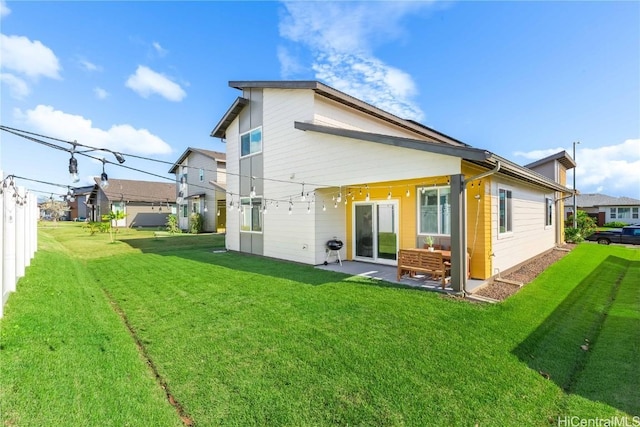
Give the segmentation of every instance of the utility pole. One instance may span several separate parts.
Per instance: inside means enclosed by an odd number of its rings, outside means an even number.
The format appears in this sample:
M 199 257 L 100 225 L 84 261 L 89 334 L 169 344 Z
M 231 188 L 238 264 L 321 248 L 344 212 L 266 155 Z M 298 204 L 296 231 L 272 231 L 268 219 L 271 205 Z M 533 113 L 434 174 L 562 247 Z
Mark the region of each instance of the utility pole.
M 573 229 L 577 228 L 577 217 L 576 194 L 576 168 L 574 168 L 573 175 Z M 576 155 L 576 145 L 581 143 L 578 141 L 574 141 L 573 144 L 573 159 L 575 163 Z M 577 166 L 577 161 L 576 164 Z

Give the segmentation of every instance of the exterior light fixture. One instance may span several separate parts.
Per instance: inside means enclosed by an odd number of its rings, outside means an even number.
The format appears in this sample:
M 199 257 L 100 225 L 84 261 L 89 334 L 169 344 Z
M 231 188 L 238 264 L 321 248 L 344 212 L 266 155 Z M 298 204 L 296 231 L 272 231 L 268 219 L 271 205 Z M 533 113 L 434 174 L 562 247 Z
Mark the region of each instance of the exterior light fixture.
M 78 170 L 78 165 L 77 160 L 71 152 L 71 157 L 69 161 L 69 172 L 71 181 L 75 183 L 79 181 Z
M 107 188 L 108 188 L 109 184 L 108 180 L 108 176 L 105 171 L 104 167 L 105 163 L 105 161 L 103 158 L 102 163 L 103 161 L 102 169 L 101 180 L 101 184 L 100 184 L 103 190 Z
M 125 159 L 121 153 L 113 152 L 114 155 L 118 162 L 121 164 L 125 162 Z

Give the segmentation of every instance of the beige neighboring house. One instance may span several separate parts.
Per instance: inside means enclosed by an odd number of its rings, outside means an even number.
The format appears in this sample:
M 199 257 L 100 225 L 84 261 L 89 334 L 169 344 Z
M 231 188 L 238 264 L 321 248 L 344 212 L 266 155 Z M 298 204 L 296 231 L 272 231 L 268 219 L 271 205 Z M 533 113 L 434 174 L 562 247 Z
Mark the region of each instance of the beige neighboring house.
M 190 215 L 197 213 L 203 217 L 203 232 L 224 232 L 226 225 L 226 154 L 211 150 L 189 147 L 185 151 L 171 167 L 169 173 L 175 174 L 176 178 L 173 197 L 178 206 L 179 226 L 182 230 L 189 230 Z
M 564 199 L 573 192 L 566 185 L 566 171 L 576 164 L 564 153 L 545 159 L 533 169 L 518 165 L 489 151 L 475 147 L 414 121 L 401 118 L 317 81 L 231 81 L 228 85 L 240 92 L 210 134 L 226 142 L 228 214 L 226 228 L 226 246 L 230 250 L 317 265 L 326 261 L 328 253 L 328 242 L 336 237 L 345 243 L 340 251 L 342 259 L 397 266 L 397 250 L 422 247 L 424 239 L 431 236 L 434 243 L 451 251 L 451 286 L 454 290 L 465 292 L 469 272 L 471 279 L 487 280 L 564 243 Z
M 111 212 L 123 211 L 126 215 L 124 219 L 117 221 L 114 225 L 120 227 L 161 227 L 166 225 L 168 215 L 176 213 L 175 194 L 175 184 L 171 183 L 117 179 L 109 179 L 107 188 L 102 188 L 100 184 L 100 178 L 94 178 L 96 183 L 88 197 L 87 203 L 91 221 L 101 221 L 102 216 Z
M 622 222 L 628 224 L 640 224 L 640 200 L 628 197 L 614 197 L 602 194 L 591 194 L 578 194 L 576 197 L 576 204 L 577 210 L 585 211 L 588 215 L 596 220 L 598 226 L 613 222 Z M 568 201 L 565 205 L 565 212 L 567 217 L 573 213 L 573 206 L 572 201 Z

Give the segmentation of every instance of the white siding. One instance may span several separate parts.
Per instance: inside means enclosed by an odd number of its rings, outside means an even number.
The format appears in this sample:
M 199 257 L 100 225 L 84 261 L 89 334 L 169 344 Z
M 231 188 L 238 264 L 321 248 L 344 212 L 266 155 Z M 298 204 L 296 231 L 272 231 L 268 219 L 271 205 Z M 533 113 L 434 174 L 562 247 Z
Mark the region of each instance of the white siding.
M 492 232 L 493 262 L 494 274 L 502 272 L 554 247 L 555 243 L 555 223 L 551 226 L 545 226 L 545 197 L 554 198 L 554 192 L 548 192 L 513 181 L 504 179 L 494 179 L 491 189 L 492 207 L 492 221 L 491 228 Z M 499 203 L 498 196 L 498 188 L 512 190 L 512 213 L 513 229 L 511 233 L 499 234 L 498 229 Z
M 313 117 L 315 100 L 312 91 L 292 90 L 264 90 L 263 152 L 265 177 L 286 182 L 279 182 L 266 180 L 264 184 L 264 196 L 268 199 L 287 199 L 291 196 L 294 203 L 294 212 L 290 217 L 281 201 L 279 210 L 271 209 L 264 219 L 264 255 L 307 263 L 319 264 L 325 258 L 324 243 L 335 235 L 345 240 L 345 203 L 335 209 L 330 199 L 326 201 L 328 210 L 322 213 L 322 202 L 319 197 L 314 207 L 316 214 L 306 214 L 306 203 L 299 202 L 302 186 L 298 183 L 305 182 L 305 192 L 321 188 L 370 183 L 391 180 L 459 173 L 461 163 L 459 158 L 434 154 L 369 142 L 298 130 L 294 128 L 294 121 L 310 122 Z M 238 145 L 237 137 L 228 139 L 228 159 L 237 159 L 230 152 L 231 145 Z M 384 133 L 384 128 L 379 127 L 379 121 L 372 120 L 372 126 L 380 133 Z M 353 114 L 347 114 L 341 122 L 355 122 Z M 339 120 L 338 113 L 345 110 L 336 110 L 334 120 Z M 360 118 L 362 128 L 368 128 Z
M 405 129 L 392 125 L 388 122 L 371 117 L 350 109 L 342 104 L 323 98 L 318 97 L 315 101 L 315 112 L 313 120 L 315 124 L 368 132 L 373 133 L 377 133 L 399 137 L 404 137 L 418 139 L 427 139 Z
M 239 145 L 238 118 L 226 130 L 226 147 L 227 159 L 231 159 L 227 164 L 226 170 L 227 174 L 226 182 L 227 184 L 227 198 L 226 203 L 227 207 L 226 242 L 226 247 L 228 250 L 239 251 L 240 247 L 239 234 L 240 217 L 235 205 L 233 209 L 228 208 L 230 201 L 233 200 L 234 204 L 238 202 L 239 177 Z

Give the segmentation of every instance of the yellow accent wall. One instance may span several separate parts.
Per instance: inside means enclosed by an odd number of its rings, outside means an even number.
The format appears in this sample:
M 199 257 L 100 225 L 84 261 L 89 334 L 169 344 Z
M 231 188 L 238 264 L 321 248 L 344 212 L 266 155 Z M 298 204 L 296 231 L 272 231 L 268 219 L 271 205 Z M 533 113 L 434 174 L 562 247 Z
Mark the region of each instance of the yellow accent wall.
M 346 213 L 347 243 L 347 259 L 353 259 L 354 255 L 353 250 L 354 245 L 353 238 L 353 210 L 352 205 L 353 201 L 360 202 L 365 202 L 367 191 L 370 196 L 370 201 L 387 201 L 388 193 L 392 193 L 391 200 L 398 201 L 399 216 L 399 248 L 415 248 L 417 244 L 417 209 L 416 188 L 435 184 L 440 185 L 447 185 L 447 176 L 383 182 L 371 184 L 367 187 L 348 187 L 344 193 L 348 198 Z M 405 196 L 409 189 L 409 197 Z
M 486 279 L 492 275 L 492 259 L 491 255 L 492 251 L 491 238 L 492 234 L 491 199 L 491 175 L 481 180 L 477 180 L 472 182 L 467 185 L 467 194 L 466 201 L 467 209 L 466 228 L 467 238 L 467 248 L 468 252 L 471 256 L 470 263 L 471 277 L 478 279 Z M 462 167 L 462 173 L 466 178 L 485 172 L 487 169 L 482 169 L 470 164 L 463 162 Z
M 347 259 L 353 259 L 353 210 L 352 206 L 353 201 L 364 202 L 366 198 L 366 192 L 370 193 L 370 201 L 386 201 L 390 190 L 392 194 L 392 200 L 398 201 L 399 217 L 399 249 L 421 246 L 421 242 L 417 242 L 417 188 L 425 186 L 446 186 L 449 178 L 445 176 L 434 177 L 406 180 L 382 182 L 371 184 L 367 187 L 348 187 L 343 193 L 347 198 L 346 221 L 347 235 L 346 239 L 347 251 Z M 471 256 L 470 262 L 471 278 L 484 279 L 491 276 L 492 267 L 491 226 L 491 176 L 479 181 L 475 181 L 467 185 L 467 246 L 468 252 Z M 468 177 L 484 172 L 485 170 L 463 163 L 463 174 Z M 405 195 L 409 189 L 409 198 Z

